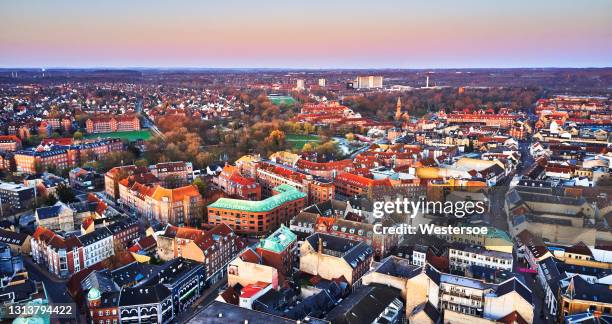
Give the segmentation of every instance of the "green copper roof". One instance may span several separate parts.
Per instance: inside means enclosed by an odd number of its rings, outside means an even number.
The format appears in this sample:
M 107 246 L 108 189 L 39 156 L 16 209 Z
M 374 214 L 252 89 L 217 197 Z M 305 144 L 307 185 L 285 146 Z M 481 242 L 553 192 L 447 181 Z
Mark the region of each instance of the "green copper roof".
M 513 242 L 512 241 L 508 233 L 504 231 L 494 227 L 490 227 L 489 225 L 487 233 L 487 237 L 492 238 L 496 238 L 503 239 L 509 242 Z
M 101 295 L 100 291 L 96 288 L 95 287 L 90 289 L 87 295 L 87 299 L 90 300 L 95 300 L 100 298 L 101 296 Z
M 291 244 L 296 241 L 297 237 L 293 232 L 283 225 L 268 237 L 261 240 L 259 247 L 263 249 L 269 250 L 274 252 L 279 253 L 283 251 Z
M 497 238 L 505 240 L 511 243 L 512 243 L 512 240 L 507 232 L 504 231 L 495 227 L 490 226 L 486 226 L 487 230 L 487 232 L 486 236 L 489 238 Z M 463 223 L 459 224 L 460 227 L 464 227 L 473 226 L 471 225 Z
M 274 188 L 273 190 L 279 193 L 262 201 L 254 201 L 226 198 L 220 198 L 215 202 L 209 205 L 208 208 L 215 208 L 236 210 L 248 212 L 268 212 L 280 206 L 285 203 L 306 197 L 306 194 L 287 184 L 283 184 Z

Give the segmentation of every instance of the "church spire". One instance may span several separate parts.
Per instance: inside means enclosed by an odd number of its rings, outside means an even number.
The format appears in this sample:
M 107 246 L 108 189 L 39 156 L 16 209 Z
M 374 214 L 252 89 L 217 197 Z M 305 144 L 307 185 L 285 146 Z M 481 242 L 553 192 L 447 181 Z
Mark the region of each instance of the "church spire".
M 401 97 L 398 97 L 396 105 L 396 109 L 395 118 L 398 122 L 400 120 L 402 116 L 401 107 Z

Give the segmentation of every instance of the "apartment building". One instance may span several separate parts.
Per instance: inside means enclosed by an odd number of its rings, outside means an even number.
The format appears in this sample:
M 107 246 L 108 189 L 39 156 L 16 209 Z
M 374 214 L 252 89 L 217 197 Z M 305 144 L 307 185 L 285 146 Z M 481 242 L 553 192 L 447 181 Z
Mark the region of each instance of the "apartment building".
M 287 184 L 283 184 L 274 188 L 272 196 L 260 201 L 255 201 L 225 198 L 220 198 L 216 201 L 208 206 L 208 223 L 213 225 L 226 224 L 232 228 L 236 233 L 251 235 L 260 236 L 275 230 L 281 226 L 281 224 L 288 225 L 291 218 L 298 214 L 304 206 L 306 198 L 306 194 Z
M 192 185 L 188 185 L 172 189 L 165 188 L 160 185 L 147 185 L 139 183 L 137 178 L 126 178 L 118 182 L 119 196 L 119 202 L 130 208 L 139 214 L 150 220 L 155 220 L 163 224 L 188 225 L 199 223 L 202 215 L 203 207 L 203 200 L 196 186 Z
M 321 177 L 311 175 L 297 170 L 291 167 L 283 165 L 267 162 L 260 162 L 257 167 L 256 172 L 256 181 L 262 186 L 262 195 L 267 198 L 272 194 L 272 190 L 276 187 L 285 184 L 292 186 L 307 195 L 307 203 L 318 203 L 329 199 L 333 199 L 335 195 L 335 188 L 334 184 L 331 180 Z
M 315 233 L 307 238 L 302 244 L 300 248 L 300 271 L 315 276 L 319 276 L 324 279 L 328 280 L 332 280 L 344 277 L 351 286 L 354 283 L 360 278 L 369 270 L 373 256 L 373 252 L 372 247 L 363 242 L 352 240 L 322 233 Z
M 217 177 L 213 178 L 213 182 L 219 186 L 226 194 L 247 200 L 261 200 L 262 192 L 261 185 L 252 178 L 242 176 L 239 169 L 237 167 L 230 165 L 226 165 Z
M 21 210 L 30 207 L 33 202 L 34 198 L 34 188 L 25 186 L 21 184 L 10 183 L 6 182 L 0 182 L 0 193 L 1 209 L 2 213 L 7 213 L 7 215 L 14 210 Z
M 181 257 L 199 262 L 204 264 L 206 283 L 211 284 L 215 282 L 227 274 L 227 264 L 236 257 L 245 246 L 242 240 L 234 233 L 230 227 L 224 224 L 220 224 L 207 231 L 188 227 L 179 227 L 167 225 L 164 233 L 157 236 L 157 252 L 160 258 L 167 261 L 179 257 Z
M 4 135 L 0 136 L 0 151 L 7 151 L 11 152 L 19 150 L 22 146 L 21 141 L 17 136 L 13 135 Z
M 454 243 L 448 248 L 449 260 L 449 265 L 451 270 L 461 271 L 465 271 L 469 266 L 474 265 L 483 266 L 487 268 L 511 271 L 513 270 L 513 257 L 512 253 L 489 250 L 483 247 L 474 245 L 469 245 L 458 243 Z
M 86 120 L 86 129 L 87 133 L 102 133 L 124 131 L 133 131 L 141 129 L 140 120 L 136 115 L 130 114 L 124 115 L 98 115 L 93 117 Z

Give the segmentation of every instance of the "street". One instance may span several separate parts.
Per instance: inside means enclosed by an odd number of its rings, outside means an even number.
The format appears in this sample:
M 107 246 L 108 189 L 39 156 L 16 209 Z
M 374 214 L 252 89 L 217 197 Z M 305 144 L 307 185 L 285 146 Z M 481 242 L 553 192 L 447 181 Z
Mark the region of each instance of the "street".
M 196 315 L 197 311 L 203 308 L 214 301 L 218 297 L 219 289 L 227 285 L 227 277 L 225 277 L 218 281 L 210 287 L 204 291 L 202 296 L 195 301 L 190 308 L 190 310 L 181 312 L 176 318 L 175 316 L 174 322 L 178 323 L 182 323 L 186 322 L 191 318 Z
M 74 302 L 68 292 L 66 286 L 68 280 L 59 278 L 51 274 L 33 261 L 28 255 L 23 257 L 25 266 L 31 279 L 43 282 L 50 302 L 55 303 L 69 303 Z

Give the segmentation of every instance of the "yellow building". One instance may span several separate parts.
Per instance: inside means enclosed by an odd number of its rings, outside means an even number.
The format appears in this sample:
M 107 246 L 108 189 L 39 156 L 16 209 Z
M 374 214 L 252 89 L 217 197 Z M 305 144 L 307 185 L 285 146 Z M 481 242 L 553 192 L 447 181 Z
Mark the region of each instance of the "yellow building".
M 315 233 L 307 238 L 302 244 L 300 248 L 300 271 L 315 276 L 319 276 L 324 279 L 329 280 L 337 279 L 343 277 L 351 285 L 369 270 L 373 255 L 372 247 L 363 242 L 325 234 L 321 233 Z
M 250 248 L 249 247 L 228 264 L 228 286 L 232 287 L 238 284 L 242 285 L 244 287 L 250 284 L 254 284 L 261 282 L 272 284 L 274 289 L 278 289 L 278 280 L 279 282 L 278 270 L 273 267 L 261 264 L 260 256 Z

